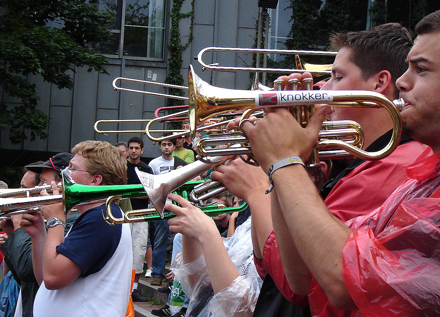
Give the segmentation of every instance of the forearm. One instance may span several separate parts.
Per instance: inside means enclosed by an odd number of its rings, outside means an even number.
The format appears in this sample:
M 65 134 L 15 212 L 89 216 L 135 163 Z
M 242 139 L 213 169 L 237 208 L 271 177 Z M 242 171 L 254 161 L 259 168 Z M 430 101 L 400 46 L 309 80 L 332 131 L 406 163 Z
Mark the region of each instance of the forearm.
M 276 190 L 274 190 L 272 194 L 272 202 L 271 206 L 274 229 L 276 234 L 276 238 L 284 273 L 286 277 L 292 292 L 298 295 L 307 295 L 310 288 L 311 276 L 310 272 L 299 254 L 288 228 L 281 210 Z M 276 274 L 271 274 L 274 279 Z M 278 283 L 274 280 L 277 285 Z
M 36 280 L 40 286 L 43 280 L 43 255 L 45 246 L 46 238 L 46 231 L 44 230 L 37 236 L 32 238 L 32 259 L 33 269 Z
M 212 286 L 215 293 L 216 293 L 229 286 L 239 275 L 239 274 L 235 266 L 231 260 L 224 246 L 220 235 L 212 233 L 209 237 L 201 239 L 201 244 L 203 251 L 209 276 L 210 276 Z
M 283 172 L 277 172 L 273 174 L 273 178 L 280 207 L 290 234 L 301 257 L 312 274 L 334 305 L 346 305 L 351 299 L 345 286 L 342 274 L 342 250 L 350 234 L 351 230 L 329 212 L 319 195 L 314 184 L 310 181 L 307 173 L 301 165 L 293 165 L 283 168 Z M 284 249 L 281 256 L 286 254 Z
M 251 210 L 252 218 L 252 235 L 253 249 L 255 254 L 258 259 L 262 259 L 264 247 L 267 240 L 273 229 L 272 217 L 270 212 L 271 208 L 271 194 L 267 195 L 260 193 L 262 194 L 257 194 L 251 197 L 247 201 Z
M 64 240 L 64 226 L 59 225 L 48 229 L 47 234 L 46 242 L 44 246 L 42 268 L 43 266 L 43 276 L 44 280 L 54 278 L 63 274 L 63 268 L 57 264 L 57 258 L 59 254 L 56 250 L 57 246 L 61 244 Z

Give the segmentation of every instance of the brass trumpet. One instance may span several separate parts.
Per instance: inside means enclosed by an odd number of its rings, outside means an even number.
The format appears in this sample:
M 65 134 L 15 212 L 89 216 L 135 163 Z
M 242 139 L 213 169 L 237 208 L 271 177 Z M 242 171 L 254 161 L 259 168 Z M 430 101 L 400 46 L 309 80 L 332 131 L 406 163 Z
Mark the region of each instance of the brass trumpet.
M 246 119 L 255 111 L 270 107 L 297 107 L 303 115 L 297 119 L 302 126 L 307 125 L 308 119 L 312 113 L 314 104 L 329 104 L 335 107 L 353 107 L 386 108 L 393 121 L 393 131 L 391 140 L 382 150 L 374 152 L 367 152 L 346 142 L 334 138 L 345 133 L 341 128 L 340 123 L 336 122 L 329 123 L 330 127 L 326 127 L 327 137 L 319 140 L 315 148 L 316 150 L 334 148 L 346 151 L 350 154 L 365 160 L 379 160 L 390 154 L 399 143 L 402 125 L 398 107 L 401 106 L 401 101 L 392 102 L 382 95 L 371 91 L 296 91 L 270 91 L 272 92 L 233 90 L 214 87 L 203 81 L 196 74 L 190 64 L 188 76 L 190 105 L 189 106 L 190 129 L 193 137 L 195 136 L 195 127 L 215 115 L 223 113 L 245 111 L 242 119 Z M 229 146 L 236 141 L 232 138 L 226 141 L 225 145 Z M 343 122 L 343 129 L 348 122 Z M 242 149 L 234 149 L 234 151 L 242 151 Z M 329 132 L 330 128 L 337 131 Z M 357 125 L 351 129 L 358 129 Z M 240 145 L 245 141 L 241 140 Z

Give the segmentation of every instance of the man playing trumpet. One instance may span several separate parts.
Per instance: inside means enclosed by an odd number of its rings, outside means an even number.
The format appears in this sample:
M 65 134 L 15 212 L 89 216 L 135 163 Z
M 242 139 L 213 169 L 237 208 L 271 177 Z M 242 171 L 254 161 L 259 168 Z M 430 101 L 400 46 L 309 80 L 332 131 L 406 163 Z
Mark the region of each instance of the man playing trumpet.
M 398 98 L 398 90 L 394 82 L 406 69 L 405 58 L 413 43 L 406 29 L 397 24 L 386 24 L 365 31 L 336 34 L 331 40 L 332 48 L 339 51 L 332 66 L 332 76 L 322 89 L 331 90 L 346 90 L 361 89 L 381 93 L 391 100 Z M 391 155 L 379 161 L 364 161 L 357 158 L 343 171 L 323 187 L 320 194 L 331 213 L 345 221 L 359 215 L 367 214 L 381 205 L 406 177 L 404 166 L 415 160 L 425 147 L 408 137 L 403 137 L 401 143 Z M 286 299 L 298 305 L 307 305 L 307 299 L 296 295 L 289 286 L 281 265 L 278 246 L 292 244 L 291 238 L 282 236 L 283 230 L 275 236 L 272 223 L 271 207 L 269 195 L 263 195 L 270 184 L 262 169 L 245 166 L 239 159 L 230 164 L 217 167 L 212 177 L 224 183 L 230 191 L 248 202 L 252 210 L 254 234 L 254 250 L 262 277 L 267 273 L 262 294 L 269 288 L 274 294 L 273 283 L 277 286 Z M 365 138 L 364 148 L 368 151 L 377 151 L 390 140 L 392 123 L 388 114 L 381 109 L 351 108 L 335 108 L 333 113 L 329 115 L 332 120 L 354 120 L 361 124 Z M 302 77 L 299 73 L 281 77 L 283 88 L 289 90 L 293 89 L 291 78 L 300 81 L 312 75 L 306 73 Z M 268 316 L 269 311 L 264 312 L 259 308 L 267 309 L 270 301 L 260 297 L 256 312 L 257 316 Z M 279 299 L 283 306 L 280 310 L 285 311 L 293 308 L 283 299 Z M 290 149 L 290 143 L 279 145 L 281 150 Z M 320 162 L 322 168 L 326 171 L 326 163 Z M 281 134 L 290 133 L 289 128 Z

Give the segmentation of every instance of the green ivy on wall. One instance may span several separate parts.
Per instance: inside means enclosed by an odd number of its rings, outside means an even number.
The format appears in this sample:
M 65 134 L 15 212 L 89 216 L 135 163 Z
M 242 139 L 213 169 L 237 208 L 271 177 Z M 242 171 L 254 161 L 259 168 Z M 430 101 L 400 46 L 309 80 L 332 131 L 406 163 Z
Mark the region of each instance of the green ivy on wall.
M 174 0 L 170 15 L 171 22 L 170 39 L 167 46 L 169 55 L 168 62 L 168 74 L 165 80 L 165 83 L 177 85 L 184 85 L 184 80 L 181 71 L 183 61 L 182 57 L 182 53 L 189 45 L 193 39 L 194 4 L 195 0 L 191 0 L 191 11 L 185 13 L 181 13 L 182 6 L 185 0 Z M 179 24 L 182 19 L 186 19 L 190 17 L 190 31 L 188 41 L 182 45 L 180 39 L 180 35 Z M 171 88 L 169 94 L 180 96 L 184 95 L 183 90 Z M 173 99 L 168 99 L 167 106 L 178 105 L 181 101 Z

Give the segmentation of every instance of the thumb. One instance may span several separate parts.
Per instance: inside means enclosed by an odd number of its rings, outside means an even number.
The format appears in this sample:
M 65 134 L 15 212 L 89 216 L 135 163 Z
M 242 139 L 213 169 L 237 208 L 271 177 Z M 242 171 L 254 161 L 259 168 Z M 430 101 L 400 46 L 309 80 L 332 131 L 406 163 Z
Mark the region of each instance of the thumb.
M 316 110 L 311 117 L 307 126 L 306 129 L 308 131 L 309 135 L 318 135 L 319 131 L 321 130 L 322 124 L 326 117 L 331 111 L 331 107 L 329 106 L 323 106 Z

